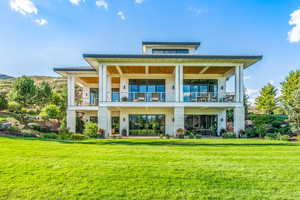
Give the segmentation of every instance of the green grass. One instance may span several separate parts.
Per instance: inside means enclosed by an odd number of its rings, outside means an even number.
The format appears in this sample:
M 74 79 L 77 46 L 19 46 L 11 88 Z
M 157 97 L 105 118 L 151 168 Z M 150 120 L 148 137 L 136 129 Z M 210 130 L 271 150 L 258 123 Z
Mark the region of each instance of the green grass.
M 211 139 L 189 140 L 131 139 L 109 140 L 94 140 L 79 142 L 57 141 L 32 139 L 0 137 L 0 199 L 132 199 L 251 199 L 300 199 L 300 144 L 288 142 L 259 140 L 253 139 Z

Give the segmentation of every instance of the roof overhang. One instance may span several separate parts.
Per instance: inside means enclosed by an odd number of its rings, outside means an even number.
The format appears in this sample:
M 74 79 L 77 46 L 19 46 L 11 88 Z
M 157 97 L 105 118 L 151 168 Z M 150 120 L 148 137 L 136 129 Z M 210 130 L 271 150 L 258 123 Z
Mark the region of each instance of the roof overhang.
M 169 47 L 173 47 L 171 46 L 178 47 L 180 46 L 185 47 L 190 47 L 195 49 L 196 51 L 201 44 L 200 42 L 155 42 L 143 41 L 142 44 L 143 47 L 160 47 L 164 46 Z
M 71 73 L 73 74 L 86 72 L 87 73 L 91 73 L 96 72 L 96 69 L 88 66 L 86 67 L 56 67 L 52 70 L 55 72 L 63 76 L 64 76 Z
M 221 64 L 231 65 L 242 64 L 246 68 L 252 65 L 262 59 L 262 56 L 240 55 L 198 55 L 194 54 L 190 55 L 167 55 L 145 54 L 83 54 L 83 58 L 94 68 L 97 69 L 100 64 L 159 64 L 163 64 L 174 65 L 178 64 L 189 65 L 206 65 Z

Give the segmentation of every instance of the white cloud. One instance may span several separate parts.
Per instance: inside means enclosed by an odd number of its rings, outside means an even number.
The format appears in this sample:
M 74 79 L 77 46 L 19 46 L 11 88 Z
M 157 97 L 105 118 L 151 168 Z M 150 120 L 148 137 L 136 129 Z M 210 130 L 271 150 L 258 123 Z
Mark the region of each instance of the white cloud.
M 137 4 L 140 4 L 144 2 L 144 0 L 135 0 L 133 1 Z
M 45 19 L 41 18 L 42 19 L 36 19 L 35 21 L 38 25 L 42 26 L 47 24 L 49 22 Z
M 75 5 L 78 5 L 82 2 L 80 1 L 85 2 L 85 0 L 69 0 L 70 2 L 71 3 Z
M 288 38 L 289 42 L 293 43 L 300 42 L 300 9 L 299 9 L 290 14 L 290 18 L 291 16 L 289 23 L 289 24 L 294 27 L 288 32 Z
M 121 11 L 120 11 L 117 13 L 118 17 L 119 15 L 121 19 L 123 20 L 127 19 L 126 18 L 123 12 Z
M 38 10 L 34 3 L 30 0 L 10 0 L 10 5 L 11 9 L 24 15 L 29 14 L 37 14 L 38 12 Z
M 108 10 L 108 3 L 104 0 L 100 0 L 96 1 L 96 6 L 106 8 L 104 9 Z
M 194 6 L 190 6 L 189 5 L 188 10 L 193 13 L 197 16 L 198 16 L 203 13 L 206 12 L 206 11 L 200 8 L 192 7 Z

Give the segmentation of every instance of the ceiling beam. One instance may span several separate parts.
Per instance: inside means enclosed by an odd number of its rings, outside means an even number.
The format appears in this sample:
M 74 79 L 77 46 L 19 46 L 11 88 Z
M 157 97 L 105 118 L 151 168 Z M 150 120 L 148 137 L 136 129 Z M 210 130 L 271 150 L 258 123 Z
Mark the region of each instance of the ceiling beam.
M 145 67 L 145 73 L 148 74 L 149 74 L 149 66 L 147 64 Z
M 203 68 L 199 73 L 199 74 L 203 74 L 204 73 L 208 70 L 209 66 L 207 66 Z
M 123 75 L 123 73 L 120 67 L 120 66 L 117 65 L 116 68 L 119 74 L 122 75 Z

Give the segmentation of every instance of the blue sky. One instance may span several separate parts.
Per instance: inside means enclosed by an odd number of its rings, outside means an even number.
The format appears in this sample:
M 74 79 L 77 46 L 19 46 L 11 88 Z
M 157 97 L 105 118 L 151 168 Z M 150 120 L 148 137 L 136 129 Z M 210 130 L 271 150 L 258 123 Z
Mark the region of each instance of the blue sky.
M 271 82 L 278 87 L 285 76 L 292 70 L 300 69 L 300 0 L 164 0 L 28 0 L 0 0 L 0 73 L 16 76 L 25 75 L 47 75 L 56 76 L 52 69 L 56 66 L 70 66 L 87 65 L 82 58 L 82 53 L 141 53 L 141 41 L 199 41 L 203 43 L 197 52 L 200 54 L 237 54 L 264 55 L 263 60 L 246 70 L 246 86 L 250 95 L 255 96 L 260 88 L 267 83 Z

